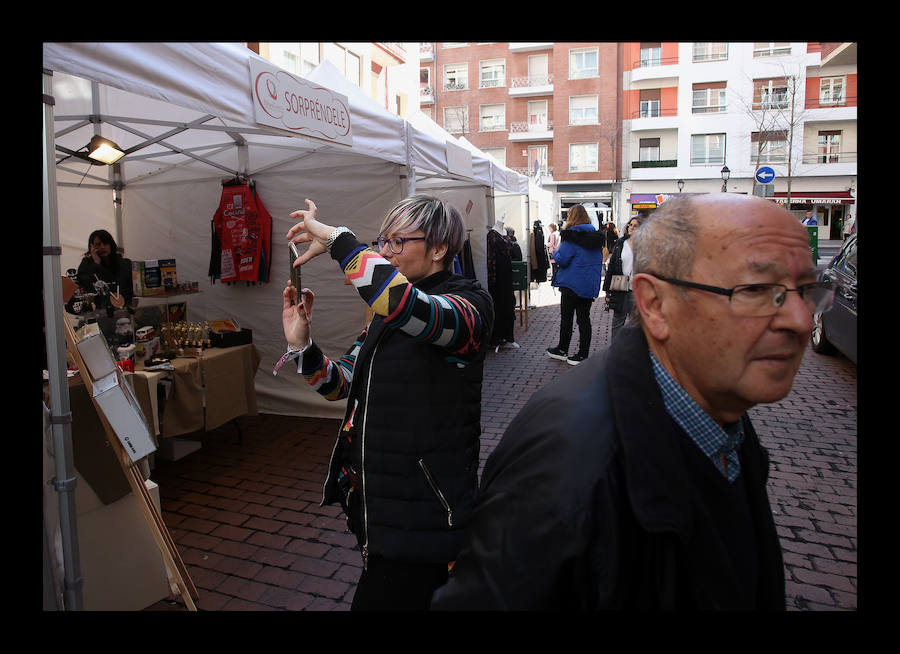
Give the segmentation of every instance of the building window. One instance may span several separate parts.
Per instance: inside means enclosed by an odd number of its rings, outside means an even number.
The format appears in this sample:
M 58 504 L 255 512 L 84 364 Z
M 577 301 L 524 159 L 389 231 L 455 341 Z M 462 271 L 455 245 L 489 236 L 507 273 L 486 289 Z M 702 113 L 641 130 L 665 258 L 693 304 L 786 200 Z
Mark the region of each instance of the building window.
M 596 143 L 571 143 L 569 146 L 569 172 L 575 173 L 582 172 L 598 172 L 598 144 Z
M 754 96 L 753 109 L 758 110 L 779 109 L 788 107 L 788 88 L 786 80 L 783 77 L 778 79 L 760 79 L 754 80 Z
M 466 63 L 460 63 L 456 64 L 448 64 L 444 66 L 443 90 L 463 90 L 468 88 L 468 67 Z
M 660 161 L 660 138 L 643 138 L 639 140 L 639 161 Z
M 544 100 L 539 100 L 535 101 L 529 101 L 527 106 L 528 116 L 528 131 L 544 131 L 548 129 L 549 122 L 548 117 L 548 101 Z
M 283 67 L 287 70 L 291 72 L 299 74 L 298 65 L 298 58 L 297 54 L 287 51 L 283 51 Z
M 551 77 L 549 73 L 549 56 L 546 54 L 539 54 L 528 56 L 528 77 L 529 81 L 527 86 L 543 86 L 551 83 Z
M 791 51 L 790 42 L 754 42 L 753 57 L 763 57 L 785 55 L 789 55 Z
M 348 79 L 356 85 L 361 87 L 362 83 L 361 72 L 361 57 L 348 49 L 336 43 L 323 43 L 325 59 L 335 65 L 344 75 Z
M 542 145 L 540 146 L 529 146 L 528 151 L 528 174 L 532 175 L 537 174 L 548 174 L 548 146 Z
M 701 43 L 693 43 L 692 54 L 692 61 L 696 63 L 712 61 L 720 61 L 728 59 L 728 43 L 699 42 Z
M 841 130 L 835 131 L 822 131 L 818 132 L 817 141 L 817 157 L 818 163 L 838 163 L 840 158 Z
M 444 117 L 444 129 L 451 134 L 468 132 L 468 106 L 461 106 L 445 107 L 443 111 Z
M 723 112 L 726 110 L 726 82 L 706 82 L 693 85 L 692 108 L 692 114 L 704 113 Z
M 300 44 L 301 64 L 301 75 L 308 75 L 313 69 L 319 65 L 320 61 L 320 52 L 318 43 L 314 42 L 305 42 Z
M 480 114 L 479 131 L 501 131 L 506 128 L 505 111 L 505 104 L 499 104 L 480 105 Z
M 653 43 L 641 43 L 640 52 L 640 67 L 644 67 L 657 66 L 661 65 L 661 43 L 657 42 Z
M 442 47 L 446 49 L 464 47 L 468 45 L 468 42 L 443 42 Z
M 846 100 L 845 95 L 845 84 L 846 80 L 844 76 L 838 77 L 825 77 L 820 79 L 820 86 L 819 101 L 820 105 L 833 105 L 844 104 Z
M 571 96 L 569 99 L 569 125 L 593 125 L 598 124 L 598 95 L 584 95 L 582 96 Z
M 491 88 L 506 86 L 505 75 L 505 64 L 503 60 L 494 60 L 490 61 L 482 61 L 480 67 L 480 88 Z
M 482 150 L 485 154 L 489 156 L 502 165 L 506 166 L 506 148 L 483 148 Z
M 755 164 L 774 163 L 785 163 L 788 157 L 787 134 L 785 130 L 776 130 L 768 132 L 755 132 L 751 133 L 751 163 Z
M 640 109 L 639 118 L 660 117 L 660 102 L 661 94 L 660 89 L 645 89 L 640 91 Z
M 580 49 L 570 50 L 569 55 L 569 79 L 579 79 L 593 77 L 597 77 L 599 73 L 598 62 L 599 51 L 596 47 L 591 49 Z
M 691 165 L 721 165 L 725 163 L 725 133 L 718 134 L 702 134 L 692 135 L 691 140 Z

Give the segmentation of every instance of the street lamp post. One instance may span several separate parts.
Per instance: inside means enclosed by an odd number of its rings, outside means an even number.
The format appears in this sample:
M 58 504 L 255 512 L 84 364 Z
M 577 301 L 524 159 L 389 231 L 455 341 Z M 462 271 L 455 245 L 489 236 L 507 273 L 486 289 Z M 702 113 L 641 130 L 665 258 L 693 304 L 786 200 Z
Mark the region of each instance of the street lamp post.
M 730 171 L 727 166 L 723 166 L 721 170 L 721 175 L 723 182 L 721 192 L 727 192 L 726 184 L 730 177 Z

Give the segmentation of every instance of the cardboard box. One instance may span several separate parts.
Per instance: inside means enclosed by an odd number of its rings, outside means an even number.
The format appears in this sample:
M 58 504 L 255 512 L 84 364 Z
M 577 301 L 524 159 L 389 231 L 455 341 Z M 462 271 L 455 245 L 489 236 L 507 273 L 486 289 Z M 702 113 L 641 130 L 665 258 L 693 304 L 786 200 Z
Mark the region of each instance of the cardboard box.
M 96 380 L 105 378 L 116 371 L 116 362 L 102 333 L 98 331 L 84 336 L 78 341 L 77 346 L 91 379 Z
M 213 347 L 224 348 L 248 344 L 252 343 L 252 330 L 243 328 L 238 331 L 221 331 L 210 330 L 209 334 L 211 346 Z
M 156 450 L 149 427 L 132 389 L 118 369 L 111 374 L 94 382 L 93 391 L 94 398 L 131 460 L 135 463 Z
M 81 572 L 84 582 L 82 595 L 84 611 L 139 611 L 170 596 L 168 576 L 163 557 L 141 508 L 138 498 L 131 492 L 114 503 L 105 505 L 90 496 L 92 492 L 88 484 L 79 476 L 76 486 L 76 505 L 78 509 L 78 538 Z M 159 488 L 152 480 L 146 480 L 145 484 L 157 509 L 160 510 Z

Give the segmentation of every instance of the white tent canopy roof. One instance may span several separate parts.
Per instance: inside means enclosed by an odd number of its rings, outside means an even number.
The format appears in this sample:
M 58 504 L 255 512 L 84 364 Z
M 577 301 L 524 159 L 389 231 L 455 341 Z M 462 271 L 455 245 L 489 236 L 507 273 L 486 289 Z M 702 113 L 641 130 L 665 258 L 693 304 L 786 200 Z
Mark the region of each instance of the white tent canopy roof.
M 202 43 L 44 43 L 43 68 L 52 73 L 56 191 L 59 201 L 58 238 L 62 271 L 78 266 L 90 232 L 101 227 L 113 233 L 131 259 L 176 258 L 179 279 L 202 280 L 208 276 L 210 222 L 222 192 L 221 181 L 240 173 L 253 179 L 273 219 L 273 238 L 281 238 L 292 223 L 288 215 L 310 197 L 328 218 L 336 216 L 368 243 L 389 208 L 414 189 L 444 195 L 464 211 L 473 240 L 476 269 L 484 268 L 484 227 L 492 222 L 494 191 L 527 193 L 527 177 L 504 172 L 496 163 L 453 139 L 451 143 L 389 113 L 348 81 L 330 63 L 323 63 L 305 79 L 347 96 L 353 121 L 352 146 L 305 137 L 256 124 L 250 86 L 250 61 L 259 57 L 241 45 Z M 204 291 L 191 300 L 189 311 L 199 318 L 233 317 L 250 329 L 267 365 L 281 355 L 284 345 L 279 323 L 270 317 L 280 315 L 280 286 L 266 289 L 223 288 L 222 283 L 200 288 Z M 304 267 L 303 281 L 317 292 L 317 307 L 342 320 L 340 328 L 320 337 L 332 355 L 359 333 L 359 304 L 326 261 L 317 260 Z M 318 403 L 313 393 L 299 394 L 283 379 L 261 369 L 256 381 L 260 409 L 276 413 L 298 410 L 303 415 L 333 415 L 337 410 Z M 95 166 L 71 154 L 83 148 L 97 131 L 129 152 L 116 166 Z M 450 169 L 448 147 L 471 157 L 471 177 Z M 280 280 L 286 269 L 286 248 L 275 248 L 272 263 L 272 280 Z M 114 210 L 112 188 L 121 189 L 123 202 Z
M 249 61 L 262 58 L 237 43 L 44 43 L 43 68 L 73 76 L 54 79 L 54 94 L 67 99 L 65 114 L 57 111 L 57 145 L 71 152 L 81 149 L 97 130 L 126 150 L 128 180 L 137 181 L 179 166 L 178 180 L 183 180 L 187 171 L 196 170 L 196 176 L 241 172 L 249 175 L 302 153 L 331 149 L 403 164 L 447 179 L 466 180 L 447 166 L 446 143 L 465 148 L 467 144 L 419 129 L 424 121 L 407 122 L 385 110 L 339 73 L 331 64 L 325 61 L 305 78 L 348 96 L 353 118 L 353 148 L 307 138 L 257 125 L 250 90 Z M 467 150 L 473 155 L 473 181 L 508 192 L 527 193 L 527 178 L 504 169 L 468 144 Z M 63 164 L 58 183 L 80 182 L 85 168 L 77 158 Z M 249 161 L 241 161 L 235 146 L 249 143 L 258 146 Z M 90 81 L 100 83 L 99 100 L 92 97 Z M 114 106 L 123 113 L 107 116 L 101 108 Z M 65 175 L 66 169 L 72 171 L 73 179 Z

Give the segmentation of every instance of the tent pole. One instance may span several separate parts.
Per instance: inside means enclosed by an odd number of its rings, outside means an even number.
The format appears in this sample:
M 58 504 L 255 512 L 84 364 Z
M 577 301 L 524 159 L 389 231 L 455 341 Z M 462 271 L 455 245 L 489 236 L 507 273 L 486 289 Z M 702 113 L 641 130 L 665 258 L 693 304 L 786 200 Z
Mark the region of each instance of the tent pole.
M 59 235 L 56 188 L 54 118 L 52 87 L 52 71 L 43 70 L 43 300 L 51 414 L 50 418 L 55 470 L 55 477 L 52 483 L 59 496 L 59 519 L 63 556 L 65 609 L 78 611 L 82 609 L 82 584 L 76 522 L 75 489 L 77 478 L 74 470 L 71 431 L 71 415 L 66 367 L 66 345 L 63 321 L 62 304 L 61 249 Z

